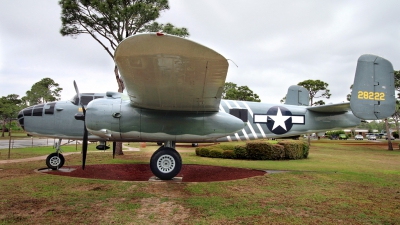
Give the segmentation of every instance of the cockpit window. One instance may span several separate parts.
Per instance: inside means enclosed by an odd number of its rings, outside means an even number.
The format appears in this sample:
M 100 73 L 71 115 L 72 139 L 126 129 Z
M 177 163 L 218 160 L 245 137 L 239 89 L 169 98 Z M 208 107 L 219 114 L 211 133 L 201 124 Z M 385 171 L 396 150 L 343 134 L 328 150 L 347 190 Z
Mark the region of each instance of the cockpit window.
M 55 113 L 54 112 L 55 104 L 57 103 L 54 102 L 46 104 L 44 108 L 45 108 L 45 114 L 51 115 Z
M 94 97 L 95 93 L 81 93 L 81 100 L 83 105 L 88 105 L 88 103 L 94 99 L 101 98 L 103 98 L 103 96 L 95 96 Z M 75 95 L 70 101 L 75 105 L 80 105 L 79 99 L 78 95 Z
M 32 111 L 33 107 L 29 107 L 23 110 L 23 112 L 24 116 L 32 116 Z
M 93 100 L 93 96 L 81 96 L 81 100 L 83 105 L 88 105 L 89 102 Z
M 42 104 L 38 105 L 34 106 L 34 107 L 33 111 L 32 116 L 42 116 L 43 114 L 43 109 L 44 105 Z

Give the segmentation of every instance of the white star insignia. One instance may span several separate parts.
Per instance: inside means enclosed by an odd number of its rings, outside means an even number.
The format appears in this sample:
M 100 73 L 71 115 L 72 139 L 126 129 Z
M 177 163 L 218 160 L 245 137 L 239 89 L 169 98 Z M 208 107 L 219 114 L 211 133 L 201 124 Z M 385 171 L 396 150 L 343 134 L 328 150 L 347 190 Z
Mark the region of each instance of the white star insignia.
M 274 119 L 274 124 L 272 130 L 274 130 L 279 126 L 280 126 L 286 131 L 287 131 L 285 123 L 285 121 L 291 117 L 292 116 L 282 116 L 282 114 L 280 108 L 278 107 L 277 115 L 275 116 L 268 115 L 273 121 Z

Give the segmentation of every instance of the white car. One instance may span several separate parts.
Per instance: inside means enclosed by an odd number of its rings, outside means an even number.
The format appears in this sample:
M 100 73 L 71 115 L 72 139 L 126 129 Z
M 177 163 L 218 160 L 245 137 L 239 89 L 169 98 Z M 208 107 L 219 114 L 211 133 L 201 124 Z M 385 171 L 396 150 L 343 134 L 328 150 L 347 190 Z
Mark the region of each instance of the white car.
M 376 140 L 376 136 L 374 135 L 369 135 L 368 138 L 368 140 Z
M 356 135 L 355 138 L 355 140 L 363 140 L 363 136 L 361 135 Z

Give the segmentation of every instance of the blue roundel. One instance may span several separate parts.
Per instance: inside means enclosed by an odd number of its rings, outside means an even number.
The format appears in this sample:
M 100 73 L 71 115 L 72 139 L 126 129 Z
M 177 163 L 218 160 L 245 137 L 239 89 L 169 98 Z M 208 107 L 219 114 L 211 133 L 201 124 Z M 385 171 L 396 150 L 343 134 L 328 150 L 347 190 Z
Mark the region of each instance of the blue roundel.
M 292 114 L 287 108 L 280 106 L 275 106 L 270 108 L 267 112 L 268 119 L 267 126 L 270 131 L 275 134 L 283 134 L 287 133 L 291 129 L 293 125 L 292 120 Z

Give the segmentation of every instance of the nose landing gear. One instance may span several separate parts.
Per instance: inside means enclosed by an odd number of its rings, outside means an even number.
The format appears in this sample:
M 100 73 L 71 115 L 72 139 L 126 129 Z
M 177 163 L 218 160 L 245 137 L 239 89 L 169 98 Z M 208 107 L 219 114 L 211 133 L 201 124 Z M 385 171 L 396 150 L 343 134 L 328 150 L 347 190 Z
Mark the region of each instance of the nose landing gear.
M 62 139 L 58 139 L 60 140 L 55 144 L 56 150 L 56 152 L 55 153 L 51 153 L 46 159 L 46 163 L 47 167 L 53 170 L 57 170 L 63 166 L 65 162 L 65 158 L 64 157 L 60 152 L 61 152 L 61 148 L 60 147 Z

